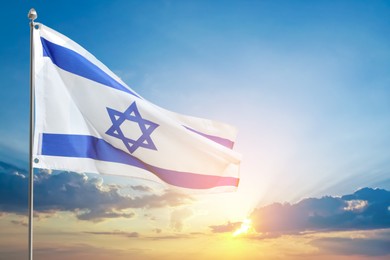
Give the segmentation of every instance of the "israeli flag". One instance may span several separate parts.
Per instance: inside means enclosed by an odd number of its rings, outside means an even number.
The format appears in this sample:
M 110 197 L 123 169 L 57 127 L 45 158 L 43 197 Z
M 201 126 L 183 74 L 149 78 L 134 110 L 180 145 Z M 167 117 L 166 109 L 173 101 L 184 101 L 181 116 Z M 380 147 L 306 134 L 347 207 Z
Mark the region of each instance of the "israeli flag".
M 35 168 L 52 169 L 136 177 L 165 183 L 178 187 L 194 190 L 234 190 L 239 184 L 239 175 L 240 155 L 232 150 L 236 134 L 235 128 L 219 122 L 182 115 L 168 111 L 149 102 L 129 87 L 118 77 L 85 49 L 65 36 L 39 23 L 34 33 L 35 122 L 33 156 Z

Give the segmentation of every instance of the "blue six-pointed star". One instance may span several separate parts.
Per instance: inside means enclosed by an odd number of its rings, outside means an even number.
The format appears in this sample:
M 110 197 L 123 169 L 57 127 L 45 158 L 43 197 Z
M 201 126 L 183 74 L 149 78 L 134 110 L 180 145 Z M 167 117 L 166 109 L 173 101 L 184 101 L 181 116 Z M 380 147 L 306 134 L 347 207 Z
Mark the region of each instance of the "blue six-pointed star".
M 159 125 L 143 118 L 139 112 L 135 100 L 123 113 L 107 107 L 107 111 L 112 122 L 112 126 L 106 131 L 106 134 L 117 138 L 121 140 L 124 144 L 130 153 L 134 152 L 140 147 L 154 150 L 158 150 L 157 149 L 151 138 L 151 134 Z M 126 137 L 121 128 L 121 126 L 126 120 L 137 123 L 142 133 L 137 140 Z

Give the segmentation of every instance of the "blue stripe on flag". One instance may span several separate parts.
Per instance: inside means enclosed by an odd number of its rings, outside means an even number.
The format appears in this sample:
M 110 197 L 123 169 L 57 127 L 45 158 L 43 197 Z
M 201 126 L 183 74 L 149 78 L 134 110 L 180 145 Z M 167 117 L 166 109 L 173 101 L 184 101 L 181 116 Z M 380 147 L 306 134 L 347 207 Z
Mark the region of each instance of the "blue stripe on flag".
M 232 149 L 234 145 L 234 142 L 228 139 L 216 136 L 205 134 L 195 130 L 186 126 L 184 126 L 186 129 L 198 134 L 211 140 L 228 148 Z
M 140 168 L 149 171 L 167 183 L 176 186 L 194 189 L 206 189 L 223 186 L 238 186 L 239 180 L 238 178 L 230 177 L 225 177 L 210 175 L 205 175 L 186 172 L 182 172 L 159 168 L 143 162 L 137 158 L 114 147 L 104 140 L 93 136 L 79 135 L 51 134 L 44 133 L 42 136 L 42 155 L 82 158 L 88 158 L 97 160 L 124 164 Z
M 43 46 L 43 56 L 49 57 L 55 65 L 64 70 L 107 86 L 122 91 L 140 98 L 138 95 L 122 85 L 102 70 L 97 66 L 81 55 L 74 51 L 64 47 L 51 42 L 41 37 L 41 41 Z M 231 149 L 233 148 L 234 142 L 217 136 L 208 135 L 195 130 L 185 126 L 185 128 L 202 136 Z
M 41 37 L 41 41 L 43 46 L 43 56 L 49 57 L 55 65 L 64 70 L 107 86 L 130 94 L 139 98 L 141 98 L 134 92 L 122 85 L 102 70 L 97 66 L 84 57 L 78 53 L 74 51 L 64 47 L 51 42 Z

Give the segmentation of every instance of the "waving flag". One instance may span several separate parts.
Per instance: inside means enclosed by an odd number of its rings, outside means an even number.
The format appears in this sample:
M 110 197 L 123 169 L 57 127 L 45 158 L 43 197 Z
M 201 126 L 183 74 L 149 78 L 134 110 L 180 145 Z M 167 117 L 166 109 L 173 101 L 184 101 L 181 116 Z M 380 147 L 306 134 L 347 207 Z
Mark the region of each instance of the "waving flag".
M 157 181 L 162 181 L 171 185 L 189 189 L 203 189 L 232 190 L 238 186 L 240 155 L 232 150 L 237 130 L 230 126 L 219 122 L 182 115 L 165 110 L 147 101 L 128 86 L 118 77 L 86 50 L 65 36 L 39 23 L 38 29 L 34 29 L 35 95 L 34 167 L 38 168 L 130 176 Z

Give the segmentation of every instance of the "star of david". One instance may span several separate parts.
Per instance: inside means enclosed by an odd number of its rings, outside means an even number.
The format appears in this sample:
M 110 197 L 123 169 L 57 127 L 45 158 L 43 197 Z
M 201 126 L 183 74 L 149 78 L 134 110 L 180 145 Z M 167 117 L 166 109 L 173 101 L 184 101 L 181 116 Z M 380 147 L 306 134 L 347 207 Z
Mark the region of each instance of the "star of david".
M 131 154 L 134 152 L 140 147 L 154 150 L 158 150 L 157 149 L 150 136 L 152 133 L 159 125 L 151 121 L 144 119 L 139 112 L 135 100 L 123 113 L 119 111 L 107 107 L 107 111 L 112 122 L 112 126 L 106 131 L 106 134 L 117 138 L 121 140 Z M 131 124 L 137 124 L 141 133 L 140 137 L 131 138 L 125 136 L 130 136 L 128 132 L 124 134 L 122 130 L 123 128 L 123 124 L 128 122 L 126 121 L 134 122 Z

